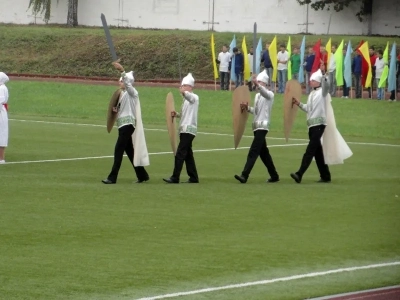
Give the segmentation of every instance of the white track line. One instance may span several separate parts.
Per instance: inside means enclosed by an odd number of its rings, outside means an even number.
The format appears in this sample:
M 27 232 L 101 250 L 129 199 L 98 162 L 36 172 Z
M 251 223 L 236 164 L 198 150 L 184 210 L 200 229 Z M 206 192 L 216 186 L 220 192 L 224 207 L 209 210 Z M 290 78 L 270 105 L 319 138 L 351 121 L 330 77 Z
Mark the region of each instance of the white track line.
M 87 160 L 96 159 L 111 158 L 114 156 L 96 156 L 92 157 L 84 157 L 72 158 L 58 159 L 42 160 L 22 161 L 8 162 L 4 163 L 4 165 L 13 164 L 21 164 L 38 163 L 55 162 L 70 161 Z M 227 151 L 234 150 L 236 149 L 234 148 L 218 148 L 216 149 L 205 149 L 195 150 L 192 152 L 208 152 Z M 267 147 L 282 147 L 299 146 L 303 146 L 308 144 L 285 144 L 283 145 L 272 145 Z M 149 153 L 149 155 L 157 155 L 172 154 L 172 152 L 161 152 Z M 249 149 L 249 147 L 239 147 L 235 150 L 247 149 Z
M 34 120 L 12 119 L 8 119 L 12 121 L 25 122 L 40 123 L 49 124 L 72 125 L 80 126 L 99 127 L 105 127 L 107 126 L 95 124 L 74 123 L 62 122 L 42 121 Z M 347 142 L 348 144 L 361 145 L 379 146 L 392 147 L 400 147 L 400 145 L 396 144 L 386 144 L 376 143 L 356 142 Z M 231 134 L 216 133 L 208 132 L 198 132 L 198 134 L 209 135 L 224 136 L 228 136 L 233 137 L 233 135 Z M 150 131 L 160 131 L 164 132 L 168 130 L 164 129 L 149 129 L 145 128 L 145 130 Z M 308 141 L 308 139 L 304 139 L 290 138 L 290 140 L 297 141 Z M 268 139 L 283 140 L 285 140 L 285 138 L 273 137 L 268 137 Z M 244 138 L 253 138 L 253 136 L 243 135 Z
M 387 267 L 400 265 L 400 260 L 395 262 L 385 263 L 354 267 L 344 268 L 337 269 L 319 272 L 315 272 L 278 278 L 258 281 L 248 282 L 217 287 L 213 287 L 207 288 L 184 292 L 180 292 L 150 297 L 141 298 L 136 300 L 155 300 L 171 298 L 179 297 L 197 294 L 214 292 L 217 291 L 233 289 L 242 288 L 252 286 L 263 285 L 281 282 L 317 277 L 346 272 L 351 272 L 360 270 L 364 270 L 378 268 Z

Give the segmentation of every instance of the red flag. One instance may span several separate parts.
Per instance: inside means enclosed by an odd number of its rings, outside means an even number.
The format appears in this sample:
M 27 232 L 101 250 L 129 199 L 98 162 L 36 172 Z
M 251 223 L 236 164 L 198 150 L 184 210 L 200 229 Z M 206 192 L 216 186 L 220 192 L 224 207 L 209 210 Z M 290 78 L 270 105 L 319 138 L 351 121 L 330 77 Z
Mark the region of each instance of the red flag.
M 315 56 L 314 62 L 311 70 L 311 74 L 318 70 L 320 67 L 321 54 L 320 50 L 321 44 L 321 39 L 319 39 L 317 43 L 314 45 L 313 49 Z
M 362 58 L 362 79 L 362 86 L 365 87 L 366 81 L 368 75 L 369 69 L 370 68 L 368 63 L 366 59 L 363 55 L 359 49 L 364 43 L 364 42 L 362 39 L 359 44 L 356 49 L 356 50 L 360 55 Z
M 8 104 L 3 104 L 6 110 L 8 111 Z

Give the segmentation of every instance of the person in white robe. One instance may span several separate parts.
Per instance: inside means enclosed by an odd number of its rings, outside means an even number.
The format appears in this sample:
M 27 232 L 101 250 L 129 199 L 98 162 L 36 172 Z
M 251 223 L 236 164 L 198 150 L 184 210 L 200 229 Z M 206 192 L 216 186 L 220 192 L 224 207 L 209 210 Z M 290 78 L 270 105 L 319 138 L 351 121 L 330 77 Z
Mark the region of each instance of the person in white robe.
M 279 176 L 275 167 L 266 142 L 266 136 L 269 131 L 271 112 L 274 101 L 274 93 L 266 88 L 269 80 L 269 77 L 265 69 L 264 71 L 257 75 L 257 78 L 254 74 L 251 82 L 261 91 L 255 95 L 254 107 L 250 107 L 247 103 L 241 103 L 241 109 L 249 112 L 254 115 L 252 125 L 254 136 L 254 138 L 248 153 L 247 160 L 241 175 L 234 175 L 235 179 L 242 183 L 246 183 L 258 157 L 259 157 L 267 169 L 270 177 L 267 181 L 269 183 L 279 182 Z
M 292 99 L 293 104 L 298 105 L 300 109 L 307 113 L 307 118 L 308 132 L 310 141 L 307 147 L 298 171 L 289 175 L 298 183 L 301 183 L 304 174 L 314 158 L 316 162 L 320 175 L 319 183 L 327 183 L 331 182 L 331 174 L 328 165 L 339 164 L 352 155 L 351 151 L 337 129 L 331 104 L 331 98 L 328 92 L 330 87 L 329 75 L 325 73 L 325 65 L 321 64 L 320 69 L 311 75 L 310 81 L 310 85 L 313 89 L 308 98 L 307 104 L 303 104 L 296 98 Z
M 5 150 L 8 145 L 9 130 L 8 129 L 8 103 L 9 95 L 8 90 L 5 84 L 9 81 L 9 77 L 3 72 L 0 72 L 0 164 L 5 164 Z
M 118 138 L 115 146 L 114 155 L 114 161 L 111 172 L 106 179 L 101 181 L 105 184 L 116 184 L 119 171 L 122 161 L 124 152 L 125 152 L 134 168 L 137 178 L 136 183 L 142 183 L 149 180 L 149 176 L 144 167 L 149 165 L 149 159 L 142 120 L 141 113 L 141 109 L 138 91 L 133 87 L 134 81 L 133 71 L 126 73 L 123 67 L 117 62 L 113 62 L 114 67 L 121 72 L 121 77 L 119 80 L 119 84 L 122 91 L 117 106 L 112 109 L 117 115 L 116 121 L 118 129 Z
M 199 103 L 199 96 L 193 93 L 194 84 L 195 80 L 190 72 L 188 75 L 184 77 L 181 83 L 180 92 L 183 97 L 183 103 L 181 113 L 176 112 L 174 111 L 170 113 L 172 117 L 180 118 L 179 134 L 180 140 L 176 153 L 173 173 L 171 177 L 162 179 L 166 182 L 171 184 L 180 182 L 180 176 L 184 162 L 186 165 L 186 169 L 189 179 L 183 183 L 199 183 L 199 179 L 192 148 L 192 143 L 197 133 L 197 126 Z

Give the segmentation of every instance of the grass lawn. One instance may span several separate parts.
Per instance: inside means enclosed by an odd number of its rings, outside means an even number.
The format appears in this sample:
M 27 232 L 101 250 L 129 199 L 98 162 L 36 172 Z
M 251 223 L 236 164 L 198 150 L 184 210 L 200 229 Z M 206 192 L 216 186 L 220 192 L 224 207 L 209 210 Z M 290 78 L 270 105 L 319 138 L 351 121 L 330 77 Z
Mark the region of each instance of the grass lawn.
M 400 113 L 400 104 L 371 100 L 332 100 L 338 128 L 355 154 L 342 165 L 331 167 L 333 183 L 317 185 L 318 173 L 314 163 L 306 173 L 301 184 L 295 184 L 288 174 L 298 168 L 307 143 L 305 114 L 300 111 L 289 144 L 283 140 L 282 96 L 276 95 L 272 115 L 272 127 L 267 139 L 281 182 L 270 185 L 264 182 L 269 177 L 260 160 L 256 165 L 247 184 L 240 184 L 232 176 L 242 171 L 251 140 L 251 125 L 247 128 L 239 149 L 234 151 L 231 124 L 231 93 L 200 90 L 199 132 L 194 144 L 195 156 L 201 183 L 197 185 L 166 185 L 161 179 L 171 175 L 173 165 L 164 118 L 165 97 L 170 88 L 139 88 L 147 143 L 151 164 L 147 169 L 151 179 L 146 184 L 134 185 L 134 171 L 125 157 L 116 185 L 108 186 L 100 182 L 110 171 L 117 129 L 108 134 L 105 127 L 106 108 L 114 87 L 105 86 L 15 81 L 8 84 L 10 95 L 10 141 L 6 153 L 7 164 L 0 166 L 0 291 L 1 299 L 133 299 L 219 286 L 278 278 L 334 269 L 400 261 L 400 136 L 397 120 Z M 211 292 L 185 296 L 181 299 L 300 299 L 400 283 L 399 265 Z M 177 108 L 180 102 L 177 90 L 173 90 Z

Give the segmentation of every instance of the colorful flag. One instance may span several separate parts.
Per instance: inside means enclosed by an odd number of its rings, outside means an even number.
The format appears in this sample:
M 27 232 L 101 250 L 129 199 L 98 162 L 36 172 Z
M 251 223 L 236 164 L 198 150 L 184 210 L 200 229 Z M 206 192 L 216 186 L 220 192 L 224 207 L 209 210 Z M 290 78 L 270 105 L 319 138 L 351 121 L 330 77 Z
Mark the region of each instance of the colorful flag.
M 220 76 L 218 76 L 218 71 L 216 62 L 215 47 L 214 36 L 212 33 L 211 38 L 211 47 L 212 57 L 213 69 L 214 75 L 214 79 L 216 79 Z
M 392 91 L 396 89 L 396 43 L 393 43 L 390 56 L 389 76 L 388 77 L 388 91 Z
M 389 61 L 389 57 L 388 53 L 389 49 L 389 42 L 387 42 L 387 44 L 383 54 L 383 58 L 385 63 L 384 69 L 379 82 L 378 85 L 379 88 L 386 87 L 386 81 L 388 77 L 389 71 L 388 63 Z
M 289 58 L 287 62 L 288 72 L 288 80 L 291 80 L 292 78 L 291 62 L 290 57 L 291 59 L 291 40 L 290 35 L 288 41 L 286 48 L 288 52 L 288 56 Z
M 315 72 L 320 68 L 321 62 L 321 53 L 320 49 L 321 45 L 321 40 L 319 39 L 317 43 L 314 45 L 313 49 L 315 56 L 314 62 L 312 67 L 311 74 Z
M 231 57 L 231 65 L 230 80 L 236 82 L 236 74 L 234 70 L 235 70 L 235 60 L 233 52 L 233 48 L 236 47 L 236 39 L 235 34 L 233 38 L 233 39 L 230 44 L 229 52 Z
M 276 36 L 275 36 L 269 47 L 269 54 L 273 68 L 272 82 L 276 82 L 277 76 L 277 40 Z
M 344 42 L 342 39 L 342 41 L 334 54 L 334 57 L 336 65 L 336 70 L 335 74 L 337 86 L 343 86 L 343 52 Z
M 361 54 L 364 59 L 365 59 L 367 66 L 362 69 L 364 69 L 362 73 L 363 79 L 363 83 L 366 88 L 371 86 L 372 77 L 372 73 L 371 62 L 369 54 L 369 48 L 368 43 L 366 40 L 358 49 L 358 50 Z M 365 77 L 364 75 L 365 73 Z
M 242 42 L 242 51 L 244 62 L 244 70 L 243 77 L 244 80 L 248 80 L 250 77 L 250 69 L 248 57 L 247 47 L 245 37 L 244 35 Z
M 346 84 L 347 87 L 351 87 L 352 85 L 352 62 L 351 55 L 353 51 L 351 45 L 351 41 L 349 41 L 349 43 L 347 47 L 346 55 L 344 59 L 344 77 Z
M 260 73 L 261 62 L 262 48 L 262 40 L 260 36 L 255 52 L 256 68 L 255 73 L 258 74 Z
M 327 53 L 327 61 L 329 65 L 329 61 L 332 53 L 331 46 L 331 39 L 330 37 L 325 47 L 325 49 Z
M 305 36 L 303 36 L 302 45 L 301 43 L 300 50 L 300 65 L 299 74 L 299 78 L 298 80 L 300 84 L 304 82 L 304 68 L 303 63 L 304 65 L 305 51 Z

